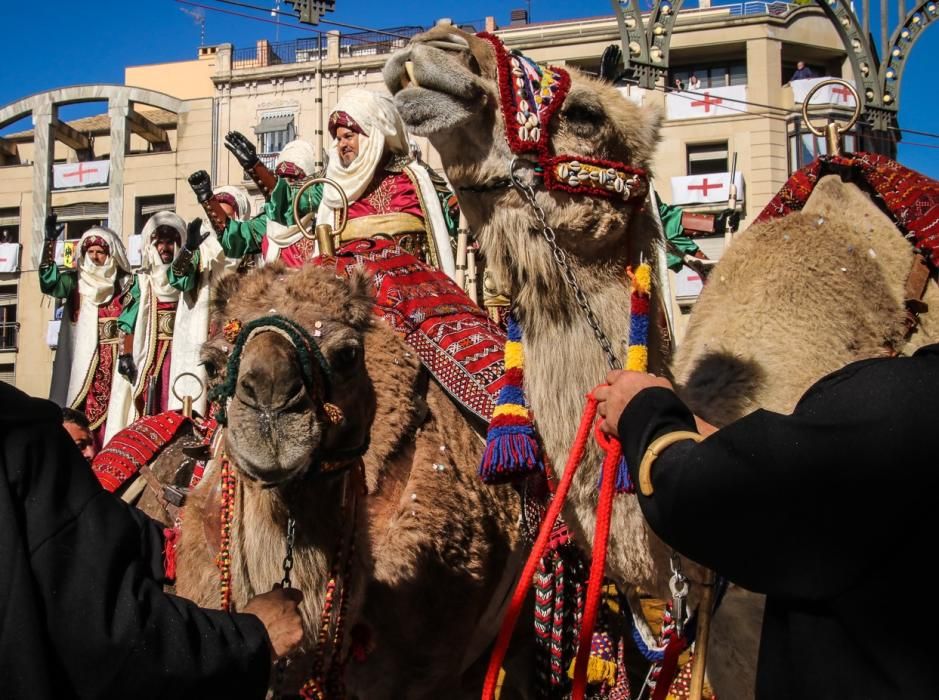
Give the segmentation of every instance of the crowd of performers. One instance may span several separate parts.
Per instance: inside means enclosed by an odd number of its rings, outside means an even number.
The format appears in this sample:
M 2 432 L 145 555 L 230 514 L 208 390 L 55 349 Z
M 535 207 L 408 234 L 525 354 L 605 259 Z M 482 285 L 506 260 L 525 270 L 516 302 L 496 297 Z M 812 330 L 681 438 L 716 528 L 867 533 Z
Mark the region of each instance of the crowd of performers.
M 46 221 L 46 240 L 40 267 L 40 285 L 44 294 L 67 300 L 54 372 L 52 398 L 85 415 L 99 447 L 141 415 L 182 408 L 173 388 L 179 376 L 189 373 L 205 381 L 198 353 L 209 332 L 209 294 L 213 281 L 226 271 L 248 269 L 278 260 L 291 267 L 300 267 L 318 254 L 316 242 L 294 221 L 295 207 L 309 232 L 313 221 L 339 227 L 343 202 L 337 189 L 317 182 L 297 196 L 303 184 L 314 175 L 323 175 L 338 184 L 349 201 L 342 242 L 381 235 L 453 277 L 455 268 L 451 239 L 457 226 L 456 201 L 439 177 L 414 155 L 403 124 L 389 97 L 359 89 L 349 92 L 329 115 L 329 132 L 333 139 L 324 173 L 318 173 L 313 145 L 301 139 L 290 142 L 281 150 L 272 172 L 262 164 L 252 144 L 237 131 L 227 135 L 226 145 L 266 198 L 260 211 L 252 216 L 248 193 L 240 186 L 213 187 L 207 172 L 199 171 L 189 181 L 208 216 L 187 222 L 170 210 L 155 213 L 140 232 L 143 250 L 140 268 L 132 271 L 120 234 L 102 226 L 91 227 L 79 240 L 76 268 L 63 270 L 54 261 L 59 227 L 53 214 Z M 194 408 L 204 411 L 204 392 Z

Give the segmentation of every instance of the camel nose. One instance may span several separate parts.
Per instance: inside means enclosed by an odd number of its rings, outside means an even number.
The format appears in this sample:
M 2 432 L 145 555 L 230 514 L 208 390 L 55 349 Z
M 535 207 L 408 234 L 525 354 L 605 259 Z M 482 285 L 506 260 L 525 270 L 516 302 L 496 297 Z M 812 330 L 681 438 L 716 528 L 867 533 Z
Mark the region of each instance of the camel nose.
M 266 411 L 277 411 L 283 409 L 301 396 L 305 391 L 301 370 L 293 346 L 283 337 L 275 333 L 263 333 L 252 339 L 245 347 L 236 388 L 236 395 L 242 402 L 256 409 Z

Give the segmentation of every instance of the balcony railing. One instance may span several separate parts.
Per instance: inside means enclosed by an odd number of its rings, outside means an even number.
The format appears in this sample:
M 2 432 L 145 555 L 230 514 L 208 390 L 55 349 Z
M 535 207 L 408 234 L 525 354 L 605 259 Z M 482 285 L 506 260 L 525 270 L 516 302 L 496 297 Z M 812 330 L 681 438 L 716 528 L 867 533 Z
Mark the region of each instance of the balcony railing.
M 301 63 L 315 61 L 326 55 L 326 42 L 325 37 L 319 36 L 272 44 L 262 40 L 256 47 L 236 49 L 232 52 L 232 67 L 236 69 L 272 66 L 276 65 Z
M 427 30 L 422 26 L 408 26 L 391 29 L 387 32 L 363 32 L 344 34 L 340 36 L 340 56 L 360 56 L 388 54 L 406 45 L 410 38 Z
M 0 325 L 0 352 L 16 351 L 17 349 L 19 326 L 19 322 L 2 322 Z
M 731 16 L 769 15 L 780 16 L 785 15 L 799 7 L 799 5 L 783 2 L 747 2 L 736 4 L 713 6 L 712 9 L 718 9 L 727 8 Z

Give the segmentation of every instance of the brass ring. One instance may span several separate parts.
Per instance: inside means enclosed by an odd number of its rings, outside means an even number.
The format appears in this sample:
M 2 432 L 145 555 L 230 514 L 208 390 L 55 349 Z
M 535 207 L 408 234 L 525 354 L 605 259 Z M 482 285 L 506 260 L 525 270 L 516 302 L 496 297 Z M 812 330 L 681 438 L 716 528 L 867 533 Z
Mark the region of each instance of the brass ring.
M 861 113 L 861 102 L 858 91 L 852 84 L 845 80 L 838 78 L 830 78 L 822 81 L 813 86 L 803 99 L 802 110 L 803 121 L 812 134 L 821 137 L 827 135 L 824 131 L 815 127 L 809 119 L 808 113 L 808 109 L 811 99 L 820 88 L 829 85 L 841 85 L 847 87 L 855 98 L 854 112 L 850 120 L 843 126 L 838 127 L 839 133 L 844 133 L 851 129 L 857 122 Z
M 313 226 L 310 227 L 309 232 L 304 226 L 299 211 L 299 204 L 303 193 L 312 185 L 322 183 L 327 184 L 335 188 L 339 194 L 342 202 L 342 215 L 340 219 L 341 223 L 333 232 L 334 235 L 341 234 L 345 227 L 348 219 L 348 210 L 349 206 L 346 194 L 340 185 L 332 179 L 324 177 L 315 177 L 305 181 L 294 196 L 292 213 L 294 221 L 303 236 L 308 239 L 313 240 L 317 239 Z
M 192 397 L 193 401 L 198 400 L 203 394 L 205 390 L 205 386 L 199 376 L 191 372 L 181 372 L 175 379 L 172 386 L 172 392 L 176 399 L 183 403 L 184 398 L 180 396 L 176 389 L 176 385 L 180 379 L 187 376 L 195 379 L 199 387 L 199 392 L 196 396 Z

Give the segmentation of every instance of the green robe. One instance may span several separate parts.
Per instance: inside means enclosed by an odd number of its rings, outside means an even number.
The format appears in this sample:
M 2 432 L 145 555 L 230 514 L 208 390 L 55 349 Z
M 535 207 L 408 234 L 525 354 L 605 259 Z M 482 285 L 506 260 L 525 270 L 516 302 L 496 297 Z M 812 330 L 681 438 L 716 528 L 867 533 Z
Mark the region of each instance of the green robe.
M 74 270 L 61 271 L 57 265 L 51 264 L 40 268 L 39 272 L 40 288 L 43 293 L 56 298 L 65 299 L 72 295 L 78 284 L 78 272 Z M 136 277 L 130 290 L 131 300 L 125 298 L 118 320 L 118 326 L 124 333 L 133 333 L 139 306 L 139 288 Z
M 656 200 L 666 239 L 670 245 L 666 248 L 667 264 L 668 268 L 676 272 L 680 271 L 683 265 L 682 258 L 671 249 L 677 250 L 682 256 L 686 254 L 693 254 L 699 250 L 699 246 L 689 237 L 685 233 L 681 222 L 683 212 L 683 208 L 663 203 L 655 192 Z
M 293 203 L 297 192 L 302 184 L 292 185 L 284 178 L 279 178 L 269 200 L 265 202 L 263 209 L 258 215 L 247 221 L 237 221 L 231 218 L 220 238 L 220 243 L 227 257 L 237 259 L 250 255 L 261 254 L 261 242 L 266 232 L 268 220 L 287 226 L 294 225 L 293 212 Z M 323 183 L 319 183 L 304 191 L 299 207 L 301 217 L 309 213 L 315 214 L 319 207 L 322 196 Z

